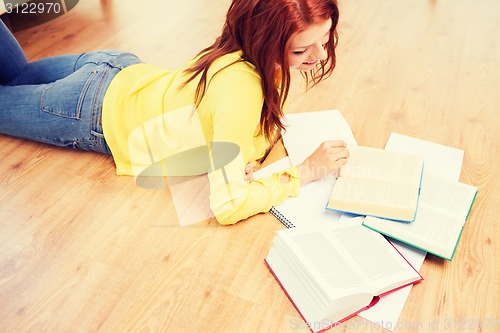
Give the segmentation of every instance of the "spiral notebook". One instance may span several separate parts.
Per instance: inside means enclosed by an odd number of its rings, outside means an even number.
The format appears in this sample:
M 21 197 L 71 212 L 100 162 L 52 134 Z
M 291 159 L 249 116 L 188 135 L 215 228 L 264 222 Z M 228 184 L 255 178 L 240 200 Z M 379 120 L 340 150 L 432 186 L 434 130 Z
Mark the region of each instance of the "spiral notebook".
M 340 212 L 325 209 L 336 179 L 330 177 L 326 177 L 318 181 L 313 182 L 301 187 L 300 195 L 297 197 L 289 198 L 277 205 L 272 207 L 270 211 L 280 222 L 288 228 L 318 226 L 330 224 L 339 220 L 343 214 Z
M 280 212 L 277 208 L 273 206 L 269 211 L 269 212 L 277 218 L 285 227 L 290 228 L 295 228 L 295 226 L 291 221 L 286 218 L 286 216 L 281 213 Z

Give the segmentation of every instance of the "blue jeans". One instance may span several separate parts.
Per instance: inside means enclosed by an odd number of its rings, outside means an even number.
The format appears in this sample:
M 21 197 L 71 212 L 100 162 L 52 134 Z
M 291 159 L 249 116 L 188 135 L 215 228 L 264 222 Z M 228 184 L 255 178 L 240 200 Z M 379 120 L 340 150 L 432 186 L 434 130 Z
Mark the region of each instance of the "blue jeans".
M 5 25 L 0 22 L 0 133 L 60 146 L 111 154 L 104 138 L 101 122 L 102 104 L 105 93 L 111 81 L 118 72 L 127 66 L 141 62 L 135 55 L 114 51 L 99 51 L 80 54 L 51 57 L 28 63 L 22 49 Z

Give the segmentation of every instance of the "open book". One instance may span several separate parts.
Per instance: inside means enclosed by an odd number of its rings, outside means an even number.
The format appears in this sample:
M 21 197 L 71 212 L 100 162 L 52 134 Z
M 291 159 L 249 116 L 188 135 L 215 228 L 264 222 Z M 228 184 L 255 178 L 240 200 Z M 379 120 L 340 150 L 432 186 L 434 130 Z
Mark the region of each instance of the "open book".
M 466 184 L 445 180 L 426 173 L 423 178 L 418 211 L 415 221 L 410 224 L 400 223 L 372 217 L 366 217 L 363 225 L 371 229 L 446 259 L 452 260 L 464 226 L 477 193 L 477 188 Z
M 413 221 L 415 218 L 423 169 L 423 157 L 415 154 L 397 152 L 376 148 L 358 146 L 349 148 L 350 156 L 346 165 L 341 167 L 340 176 L 337 180 L 326 208 L 362 215 L 368 215 L 403 221 Z
M 374 305 L 381 296 L 408 285 L 421 281 L 422 277 L 390 243 L 381 235 L 359 225 L 336 226 L 309 229 L 293 228 L 279 231 L 265 261 L 287 295 L 311 330 L 316 333 L 335 326 L 339 322 L 345 320 Z

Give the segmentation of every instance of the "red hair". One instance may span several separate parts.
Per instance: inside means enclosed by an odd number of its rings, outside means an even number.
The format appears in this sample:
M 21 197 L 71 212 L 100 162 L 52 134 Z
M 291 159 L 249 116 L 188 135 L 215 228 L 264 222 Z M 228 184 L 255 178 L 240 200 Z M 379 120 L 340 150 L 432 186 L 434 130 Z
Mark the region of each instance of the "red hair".
M 339 19 L 339 12 L 336 0 L 233 0 L 227 13 L 221 36 L 216 39 L 214 44 L 200 52 L 201 57 L 186 72 L 191 75 L 187 82 L 191 81 L 201 74 L 201 78 L 196 90 L 196 106 L 200 103 L 206 90 L 208 69 L 215 60 L 224 55 L 238 51 L 242 51 L 242 61 L 246 61 L 254 65 L 261 78 L 264 101 L 260 122 L 261 130 L 270 142 L 274 142 L 274 137 L 278 130 L 285 129 L 282 120 L 283 114 L 282 110 L 288 95 L 291 81 L 290 66 L 288 62 L 288 55 L 291 50 L 291 39 L 293 35 L 306 29 L 308 25 L 332 19 L 329 42 L 325 46 L 327 53 L 327 58 L 323 61 L 311 72 L 304 75 L 308 84 L 315 85 L 325 78 L 331 75 L 336 63 L 335 49 L 337 41 L 336 27 Z M 280 70 L 276 69 L 278 64 Z

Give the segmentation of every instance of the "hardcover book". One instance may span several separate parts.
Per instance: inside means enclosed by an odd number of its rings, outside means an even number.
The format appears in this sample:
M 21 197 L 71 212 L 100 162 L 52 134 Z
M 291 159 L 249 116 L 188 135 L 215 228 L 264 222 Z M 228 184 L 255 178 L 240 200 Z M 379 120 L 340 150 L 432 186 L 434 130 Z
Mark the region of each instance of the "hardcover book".
M 281 230 L 275 238 L 274 243 L 265 261 L 274 276 L 312 332 L 320 332 L 333 327 L 339 322 L 343 321 L 372 306 L 383 296 L 401 288 L 422 281 L 422 277 L 395 248 L 381 235 L 358 224 L 356 225 L 337 225 L 308 229 L 296 228 Z
M 364 226 L 388 236 L 448 260 L 452 260 L 461 235 L 477 193 L 476 187 L 458 182 L 449 181 L 430 175 L 425 175 L 423 179 L 418 212 L 415 221 L 410 224 L 400 223 L 372 217 L 366 217 L 363 223 Z
M 424 161 L 420 155 L 386 150 L 378 148 L 356 146 L 349 147 L 350 155 L 347 164 L 341 167 L 339 177 L 336 182 L 327 205 L 328 209 L 363 215 L 373 216 L 409 222 L 415 219 L 418 204 L 421 181 L 423 171 Z

